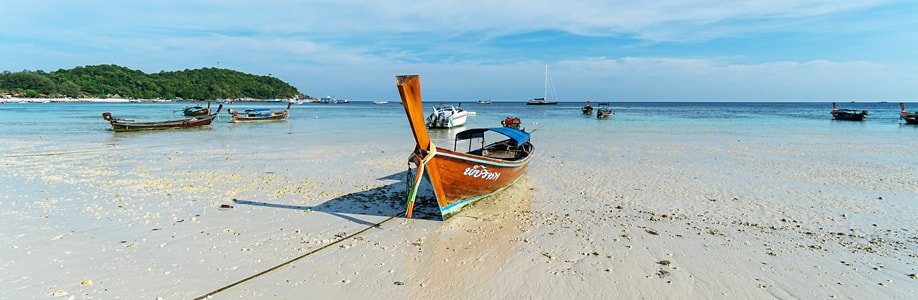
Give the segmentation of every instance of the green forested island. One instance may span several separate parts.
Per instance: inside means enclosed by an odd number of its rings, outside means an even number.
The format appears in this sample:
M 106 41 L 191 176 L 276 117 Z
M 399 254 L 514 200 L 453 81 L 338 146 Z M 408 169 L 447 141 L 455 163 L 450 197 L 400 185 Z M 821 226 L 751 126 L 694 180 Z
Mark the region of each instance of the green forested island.
M 38 71 L 4 72 L 0 74 L 0 92 L 18 97 L 43 97 L 104 98 L 116 97 L 142 99 L 237 99 L 241 98 L 262 99 L 277 99 L 303 97 L 294 86 L 274 77 L 254 75 L 227 69 L 209 68 L 154 73 L 150 74 L 115 65 L 93 65 L 59 70 L 51 72 Z

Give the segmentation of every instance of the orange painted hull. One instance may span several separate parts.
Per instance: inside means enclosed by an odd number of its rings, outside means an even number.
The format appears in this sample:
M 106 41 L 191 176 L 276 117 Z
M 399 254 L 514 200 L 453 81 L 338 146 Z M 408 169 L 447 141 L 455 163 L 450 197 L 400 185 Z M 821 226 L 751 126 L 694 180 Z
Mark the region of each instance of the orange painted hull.
M 512 138 L 513 146 L 523 148 L 506 151 L 496 147 L 488 149 L 488 153 L 484 155 L 457 152 L 434 146 L 429 135 L 424 118 L 419 79 L 417 75 L 397 76 L 397 85 L 416 144 L 412 159 L 418 170 L 408 196 L 406 216 L 411 217 L 414 203 L 421 180 L 425 176 L 430 182 L 435 194 L 442 217 L 446 219 L 458 212 L 465 206 L 509 187 L 525 173 L 532 153 L 532 146 L 528 141 L 529 135 L 521 131 L 502 133 Z M 483 131 L 472 129 L 470 134 L 476 134 L 483 138 Z M 479 153 L 484 153 L 486 149 L 481 149 Z M 474 138 L 469 134 L 468 138 Z
M 452 151 L 438 147 L 436 156 L 426 164 L 427 177 L 433 184 L 439 208 L 444 219 L 458 212 L 465 206 L 510 186 L 524 174 L 528 166 L 529 157 L 518 161 L 507 161 Z

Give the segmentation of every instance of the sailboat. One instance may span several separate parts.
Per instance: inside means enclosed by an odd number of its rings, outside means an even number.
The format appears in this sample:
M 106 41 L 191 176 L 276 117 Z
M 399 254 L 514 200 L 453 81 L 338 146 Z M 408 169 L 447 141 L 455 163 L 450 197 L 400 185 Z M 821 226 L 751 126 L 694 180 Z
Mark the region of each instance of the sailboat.
M 417 192 L 422 179 L 426 176 L 432 186 L 443 220 L 458 212 L 465 206 L 501 191 L 516 182 L 525 172 L 534 149 L 530 141 L 530 134 L 524 131 L 508 127 L 482 128 L 469 129 L 456 134 L 453 150 L 435 146 L 425 125 L 419 79 L 418 75 L 397 76 L 397 85 L 416 143 L 410 159 L 417 169 L 408 197 L 406 217 L 411 217 Z M 485 133 L 501 135 L 506 139 L 488 144 L 484 143 Z M 462 152 L 458 147 L 468 145 L 468 152 Z
M 546 64 L 545 71 L 545 84 L 544 93 L 542 98 L 532 98 L 527 101 L 527 105 L 554 105 L 558 104 L 557 99 L 548 99 L 549 87 L 551 87 L 551 91 L 553 95 L 557 98 L 556 92 L 555 90 L 548 71 L 548 67 Z

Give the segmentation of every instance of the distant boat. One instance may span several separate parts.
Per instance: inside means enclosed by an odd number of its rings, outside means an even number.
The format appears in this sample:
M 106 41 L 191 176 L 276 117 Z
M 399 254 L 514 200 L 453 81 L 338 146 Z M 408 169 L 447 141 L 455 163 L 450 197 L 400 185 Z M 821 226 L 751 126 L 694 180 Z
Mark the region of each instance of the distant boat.
M 150 130 L 179 129 L 205 126 L 209 126 L 223 107 L 221 104 L 215 113 L 204 116 L 198 116 L 186 119 L 165 121 L 145 122 L 138 122 L 134 120 L 113 117 L 110 112 L 104 112 L 102 115 L 105 120 L 110 122 L 113 130 L 117 132 L 129 131 Z
M 202 116 L 210 114 L 210 106 L 211 102 L 209 100 L 206 108 L 201 106 L 187 106 L 183 108 L 183 114 L 186 116 Z
M 388 104 L 388 101 L 378 100 L 372 102 L 375 104 Z
M 557 99 L 556 92 L 552 82 L 549 74 L 548 67 L 546 64 L 545 71 L 545 76 L 544 93 L 542 98 L 532 98 L 527 101 L 527 105 L 554 105 L 558 104 Z M 555 95 L 555 99 L 551 100 L 548 99 L 549 92 L 554 95 Z
M 614 114 L 614 112 L 611 108 L 607 102 L 603 102 L 599 104 L 597 111 L 597 118 L 600 119 L 606 119 L 610 117 L 610 116 Z
M 591 115 L 593 112 L 593 108 L 588 100 L 585 105 L 582 108 L 582 114 L 587 115 Z
M 899 104 L 901 109 L 901 112 L 900 119 L 904 119 L 906 122 L 906 124 L 918 125 L 918 111 L 914 112 L 908 112 L 905 108 L 904 103 L 900 102 Z
M 450 128 L 464 125 L 467 121 L 468 113 L 459 107 L 450 105 L 433 106 L 433 112 L 426 118 L 426 126 L 429 128 Z
M 397 76 L 397 85 L 406 114 L 416 142 L 410 160 L 417 168 L 408 196 L 406 217 L 411 218 L 421 180 L 426 177 L 432 187 L 442 218 L 446 219 L 457 213 L 465 206 L 499 192 L 513 184 L 525 173 L 530 159 L 533 155 L 534 148 L 530 141 L 530 134 L 523 131 L 505 127 L 469 129 L 456 134 L 453 150 L 437 147 L 433 142 L 423 124 L 423 108 L 418 75 Z M 485 132 L 501 135 L 506 139 L 485 145 Z M 460 152 L 457 148 L 464 148 L 467 142 L 469 150 Z
M 852 121 L 863 121 L 868 114 L 868 110 L 860 110 L 860 111 L 852 109 L 838 109 L 836 104 L 834 101 L 832 104 L 833 108 L 831 112 L 832 115 L 835 120 Z
M 485 99 L 483 100 L 478 100 L 477 103 L 482 104 L 490 104 L 493 102 L 490 100 Z
M 288 102 L 286 109 L 279 111 L 273 111 L 267 108 L 261 108 L 247 109 L 240 113 L 233 109 L 229 109 L 228 112 L 232 117 L 232 123 L 254 121 L 270 121 L 283 120 L 287 119 L 291 107 L 294 102 Z
M 330 97 L 332 96 L 330 96 L 326 97 L 320 98 L 318 102 L 315 103 L 326 104 L 345 104 L 350 102 L 347 98 L 339 98 L 341 99 Z

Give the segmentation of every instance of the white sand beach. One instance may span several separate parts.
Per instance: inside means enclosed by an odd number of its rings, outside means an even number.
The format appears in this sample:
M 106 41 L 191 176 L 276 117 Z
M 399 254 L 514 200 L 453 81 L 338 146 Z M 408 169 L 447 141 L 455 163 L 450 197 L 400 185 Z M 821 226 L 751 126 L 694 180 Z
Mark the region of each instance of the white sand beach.
M 361 298 L 503 299 L 510 298 L 563 299 L 809 298 L 912 299 L 918 288 L 918 137 L 859 136 L 857 143 L 845 143 L 836 135 L 777 133 L 751 134 L 730 130 L 693 133 L 653 130 L 638 133 L 604 128 L 603 138 L 586 138 L 578 129 L 547 127 L 532 135 L 538 151 L 526 176 L 509 190 L 480 202 L 445 222 L 436 219 L 429 195 L 420 200 L 420 219 L 397 218 L 286 266 L 216 294 L 213 299 L 265 297 L 290 298 Z M 228 140 L 211 139 L 206 145 L 189 141 L 147 140 L 150 133 L 120 135 L 103 142 L 89 142 L 64 149 L 46 141 L 4 139 L 0 165 L 0 287 L 2 298 L 127 299 L 185 299 L 197 297 L 333 242 L 404 211 L 406 157 L 413 143 L 407 133 L 357 139 L 344 133 L 291 131 L 288 138 Z

